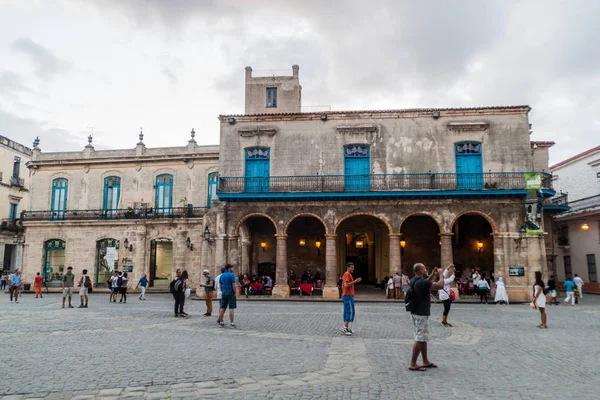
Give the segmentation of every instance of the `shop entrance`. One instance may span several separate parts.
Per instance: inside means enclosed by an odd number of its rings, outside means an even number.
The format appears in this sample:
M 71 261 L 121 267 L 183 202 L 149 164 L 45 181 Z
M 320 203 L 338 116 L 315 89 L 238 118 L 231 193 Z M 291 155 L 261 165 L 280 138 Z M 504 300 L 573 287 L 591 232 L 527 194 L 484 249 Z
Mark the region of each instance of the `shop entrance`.
M 150 265 L 149 287 L 157 288 L 168 288 L 172 277 L 173 254 L 172 253 L 173 245 L 171 239 L 162 238 L 158 239 L 151 240 Z
M 118 270 L 119 260 L 118 256 L 119 240 L 115 239 L 102 239 L 97 242 L 97 257 L 96 278 L 95 287 L 108 287 L 108 280 L 113 274 L 115 270 Z
M 66 272 L 65 268 L 65 241 L 58 239 L 52 239 L 44 242 L 44 265 L 43 274 L 47 281 L 48 286 L 53 287 L 57 287 L 61 286 L 62 278 Z

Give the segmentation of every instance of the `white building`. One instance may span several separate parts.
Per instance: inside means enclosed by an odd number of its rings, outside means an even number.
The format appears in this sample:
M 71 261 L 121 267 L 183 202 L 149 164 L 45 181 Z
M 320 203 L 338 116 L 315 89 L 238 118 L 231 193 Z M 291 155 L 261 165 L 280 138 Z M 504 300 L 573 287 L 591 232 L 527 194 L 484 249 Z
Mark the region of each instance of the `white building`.
M 558 280 L 563 281 L 566 276 L 573 276 L 577 273 L 586 283 L 584 291 L 600 292 L 600 286 L 598 282 L 597 265 L 600 258 L 600 145 L 577 155 L 551 166 L 550 170 L 553 175 L 555 190 L 568 194 L 568 201 L 569 211 L 558 215 L 554 219 L 555 223 L 552 234 L 555 239 L 556 249 L 556 261 Z
M 32 150 L 3 136 L 0 136 L 0 270 L 13 271 L 21 266 L 23 250 L 21 228 L 18 222 L 20 212 L 26 210 L 29 204 L 29 174 L 25 165 L 31 158 Z

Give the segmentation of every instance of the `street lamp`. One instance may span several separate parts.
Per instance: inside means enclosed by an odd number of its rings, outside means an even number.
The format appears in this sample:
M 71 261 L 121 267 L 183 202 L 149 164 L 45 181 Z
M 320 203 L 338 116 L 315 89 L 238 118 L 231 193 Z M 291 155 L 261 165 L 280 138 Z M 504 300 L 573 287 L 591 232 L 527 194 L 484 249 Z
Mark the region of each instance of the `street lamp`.
M 206 226 L 204 231 L 203 234 L 203 239 L 212 245 L 214 242 L 214 241 L 211 237 L 211 233 L 208 226 Z
M 316 249 L 317 247 L 317 252 L 318 256 L 320 256 L 320 252 L 321 244 L 322 244 L 320 240 L 317 240 L 315 243 Z
M 266 241 L 261 241 L 260 243 L 260 247 L 261 247 L 263 252 L 265 252 L 266 251 L 267 243 Z

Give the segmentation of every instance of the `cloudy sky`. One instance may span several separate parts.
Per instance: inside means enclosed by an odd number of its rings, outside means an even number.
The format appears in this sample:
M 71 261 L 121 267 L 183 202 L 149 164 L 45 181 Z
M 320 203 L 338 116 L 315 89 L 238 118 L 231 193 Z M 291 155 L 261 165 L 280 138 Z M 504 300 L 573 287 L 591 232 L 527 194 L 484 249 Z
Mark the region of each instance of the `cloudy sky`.
M 40 137 L 42 151 L 82 149 L 93 126 L 95 148 L 134 148 L 141 126 L 148 146 L 185 145 L 193 126 L 200 144 L 218 143 L 218 114 L 243 113 L 244 67 L 250 65 L 255 70 L 291 70 L 292 64 L 299 64 L 304 105 L 330 105 L 333 110 L 530 104 L 534 140 L 553 140 L 557 142 L 550 155 L 554 163 L 600 143 L 600 0 L 551 1 L 545 0 L 454 1 L 246 0 L 215 1 L 147 0 L 0 0 L 0 133 L 29 146 L 36 135 Z

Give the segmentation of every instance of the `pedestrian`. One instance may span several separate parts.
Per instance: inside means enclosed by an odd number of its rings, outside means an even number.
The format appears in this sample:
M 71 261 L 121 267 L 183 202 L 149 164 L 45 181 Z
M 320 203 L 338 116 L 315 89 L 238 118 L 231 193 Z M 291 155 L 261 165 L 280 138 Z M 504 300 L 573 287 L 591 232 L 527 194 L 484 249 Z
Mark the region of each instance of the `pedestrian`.
M 183 305 L 185 301 L 185 295 L 183 289 L 183 282 L 182 273 L 181 269 L 176 269 L 176 279 L 171 282 L 171 292 L 174 298 L 175 302 L 175 307 L 174 309 L 175 313 L 175 317 L 185 317 L 185 315 L 182 315 L 183 311 Z
M 390 276 L 387 281 L 386 286 L 386 298 L 394 298 L 394 282 L 393 277 Z
M 346 271 L 342 278 L 342 289 L 343 311 L 343 325 L 341 328 L 342 333 L 347 336 L 351 336 L 353 333 L 351 323 L 354 321 L 355 313 L 354 297 L 355 293 L 354 288 L 355 284 L 361 282 L 361 277 L 354 279 L 352 275 L 355 265 L 351 262 L 346 263 Z
M 225 272 L 220 275 L 220 285 L 222 293 L 222 297 L 220 303 L 220 309 L 217 323 L 222 327 L 224 327 L 224 314 L 226 309 L 229 308 L 229 313 L 230 327 L 235 329 L 234 316 L 234 311 L 236 308 L 236 303 L 235 286 L 236 278 L 232 271 L 232 266 L 229 264 L 225 264 Z
M 70 265 L 67 269 L 67 273 L 63 275 L 62 282 L 61 280 L 62 293 L 63 297 L 62 298 L 62 308 L 65 308 L 65 301 L 68 296 L 68 308 L 74 308 L 71 303 L 72 303 L 72 298 L 74 283 L 74 276 L 72 273 L 72 268 Z
M 210 275 L 209 269 L 203 269 L 203 275 L 206 280 L 206 284 L 200 284 L 200 287 L 204 287 L 205 291 L 205 299 L 207 310 L 204 316 L 211 316 L 212 310 L 212 296 L 215 289 L 215 283 L 214 279 Z
M 18 299 L 20 293 L 21 277 L 21 273 L 20 269 L 17 269 L 10 277 L 10 300 L 12 303 L 14 297 L 15 303 L 19 304 Z
M 546 297 L 544 291 L 545 286 L 542 280 L 542 273 L 539 271 L 535 271 L 535 282 L 533 286 L 533 301 L 534 305 L 540 312 L 541 320 L 541 324 L 537 326 L 537 328 L 546 329 L 547 327 L 547 316 L 545 312 L 546 301 Z
M 570 276 L 568 276 L 563 284 L 563 287 L 564 285 L 566 291 L 566 295 L 565 302 L 568 303 L 570 299 L 572 306 L 575 306 L 575 295 L 574 293 L 575 283 L 572 281 Z
M 583 298 L 583 287 L 584 281 L 577 275 L 579 274 L 575 274 L 573 280 L 579 292 L 577 297 L 579 298 Z M 577 303 L 577 298 L 576 301 Z
M 139 297 L 140 300 L 145 300 L 145 294 L 148 283 L 147 275 L 145 274 L 143 274 L 142 278 L 140 278 L 136 287 L 136 291 L 139 286 L 141 289 L 141 293 Z
M 119 302 L 122 303 L 120 302 L 126 303 L 127 297 L 127 286 L 128 276 L 127 272 L 124 272 L 119 283 L 119 292 L 121 296 Z
M 5 289 L 7 285 L 7 278 L 5 273 L 1 273 L 3 274 L 0 274 L 0 290 L 5 290 Z
M 38 295 L 41 299 L 43 297 L 42 294 L 42 289 L 43 279 L 40 273 L 39 271 L 34 279 L 34 284 L 36 297 L 34 298 L 38 298 Z
M 81 278 L 78 285 L 79 286 L 80 306 L 77 308 L 88 308 L 88 295 L 89 289 L 92 285 L 91 279 L 87 275 L 87 269 L 83 269 Z
M 47 283 L 48 281 L 47 276 L 44 276 L 43 281 L 43 286 L 45 287 L 47 295 L 49 292 L 49 288 Z
M 410 280 L 408 276 L 403 273 L 401 274 L 402 282 L 402 287 L 403 295 L 405 296 L 407 291 L 408 291 Z
M 437 368 L 437 366 L 428 359 L 427 344 L 429 337 L 429 318 L 431 310 L 431 291 L 439 290 L 444 287 L 444 280 L 439 277 L 443 276 L 443 270 L 434 268 L 428 278 L 427 275 L 427 270 L 424 264 L 420 263 L 416 263 L 413 267 L 415 275 L 410 283 L 410 290 L 414 291 L 414 299 L 415 303 L 411 310 L 411 317 L 413 324 L 415 336 L 415 341 L 413 345 L 411 360 L 408 369 L 411 371 L 425 371 L 429 368 Z M 417 363 L 420 354 L 424 365 L 419 366 Z
M 401 297 L 400 295 L 402 283 L 402 278 L 399 272 L 396 272 L 395 276 L 393 277 L 394 291 L 394 298 L 398 301 Z
M 496 304 L 505 304 L 503 303 L 509 304 L 509 302 L 508 295 L 506 291 L 502 276 L 501 278 L 500 276 L 496 282 L 496 291 L 494 300 Z
M 221 283 L 221 279 L 220 279 L 222 275 L 225 271 L 225 269 L 223 266 L 220 271 L 220 273 L 215 279 L 215 289 L 217 297 L 217 298 L 219 305 L 219 309 L 220 307 L 220 301 L 222 298 Z
M 118 284 L 119 272 L 115 270 L 113 276 L 109 278 L 108 282 L 107 282 L 111 291 L 109 299 L 109 303 L 111 301 L 116 303 L 116 300 L 118 292 Z
M 478 293 L 480 298 L 480 304 L 483 304 L 485 299 L 485 304 L 488 304 L 488 297 L 490 290 L 490 286 L 486 279 L 485 274 L 482 274 L 480 278 L 477 282 Z
M 559 304 L 557 298 L 556 281 L 554 275 L 551 275 L 550 279 L 548 281 L 547 286 L 548 284 L 548 289 L 551 295 L 551 299 L 550 304 L 558 305 Z
M 455 280 L 455 268 L 453 264 L 451 264 L 443 271 L 443 281 L 444 285 L 442 289 L 438 291 L 439 300 L 442 301 L 444 308 L 442 320 L 441 325 L 445 327 L 453 327 L 453 325 L 447 322 L 448 315 L 450 311 L 452 301 L 450 284 Z

